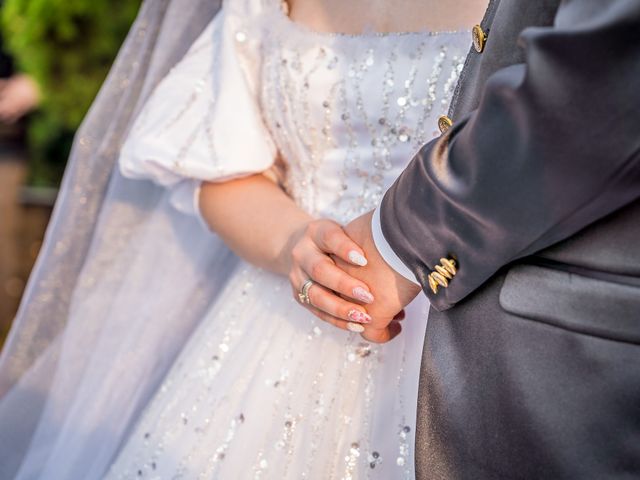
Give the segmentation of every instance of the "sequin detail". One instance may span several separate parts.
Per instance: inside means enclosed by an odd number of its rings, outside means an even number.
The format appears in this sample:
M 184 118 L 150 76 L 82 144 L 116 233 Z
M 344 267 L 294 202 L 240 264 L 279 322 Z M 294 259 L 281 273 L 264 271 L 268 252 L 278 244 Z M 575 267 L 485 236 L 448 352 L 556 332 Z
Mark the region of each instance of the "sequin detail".
M 287 190 L 301 206 L 314 215 L 327 216 L 345 222 L 376 207 L 387 189 L 421 145 L 438 135 L 437 116 L 443 112 L 450 101 L 468 49 L 468 37 L 461 41 L 457 35 L 440 35 L 431 33 L 381 36 L 377 37 L 339 36 L 325 43 L 319 42 L 324 36 L 291 40 L 290 22 L 281 22 L 267 33 L 261 52 L 264 60 L 262 70 L 261 101 L 266 122 L 279 150 L 288 166 L 285 184 Z

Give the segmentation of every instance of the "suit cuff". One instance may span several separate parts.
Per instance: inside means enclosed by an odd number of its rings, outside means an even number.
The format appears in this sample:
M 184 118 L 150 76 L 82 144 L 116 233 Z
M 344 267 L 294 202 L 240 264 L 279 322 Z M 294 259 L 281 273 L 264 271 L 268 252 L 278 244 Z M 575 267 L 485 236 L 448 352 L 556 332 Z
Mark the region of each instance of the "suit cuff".
M 373 240 L 378 251 L 388 265 L 399 274 L 417 285 L 419 285 L 414 274 L 398 257 L 384 237 L 381 226 L 380 213 L 380 209 L 379 207 L 374 210 L 371 224 Z

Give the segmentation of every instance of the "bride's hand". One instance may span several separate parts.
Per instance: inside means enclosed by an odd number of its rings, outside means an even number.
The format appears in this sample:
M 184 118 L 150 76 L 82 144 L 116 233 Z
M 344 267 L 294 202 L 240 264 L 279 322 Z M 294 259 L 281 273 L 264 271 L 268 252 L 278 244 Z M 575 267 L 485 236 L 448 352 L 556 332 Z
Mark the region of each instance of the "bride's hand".
M 372 303 L 374 299 L 365 283 L 352 277 L 336 266 L 330 255 L 334 255 L 351 264 L 363 266 L 367 263 L 361 248 L 350 239 L 340 225 L 330 220 L 323 219 L 309 222 L 291 236 L 286 252 L 288 256 L 289 276 L 295 299 L 319 318 L 339 328 L 360 332 L 364 330 L 359 324 L 368 324 L 371 320 L 362 304 Z M 313 280 L 313 284 L 308 290 L 309 303 L 301 302 L 299 295 L 303 285 L 309 280 Z

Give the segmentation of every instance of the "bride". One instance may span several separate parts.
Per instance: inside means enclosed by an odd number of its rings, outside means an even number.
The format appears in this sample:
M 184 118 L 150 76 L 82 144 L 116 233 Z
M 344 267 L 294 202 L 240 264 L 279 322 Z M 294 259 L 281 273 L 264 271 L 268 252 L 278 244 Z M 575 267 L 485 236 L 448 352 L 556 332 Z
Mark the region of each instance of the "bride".
M 116 151 L 117 166 L 105 195 L 91 191 L 91 184 L 73 187 L 81 168 L 66 173 L 64 201 L 84 206 L 97 218 L 92 230 L 61 234 L 53 226 L 3 357 L 0 396 L 0 478 L 160 478 L 312 478 L 413 478 L 413 448 L 419 365 L 428 313 L 428 301 L 420 296 L 384 329 L 368 313 L 367 306 L 386 297 L 340 270 L 337 259 L 365 268 L 368 260 L 340 226 L 359 216 L 369 219 L 384 193 L 421 145 L 439 134 L 437 117 L 446 112 L 471 41 L 470 28 L 481 17 L 486 2 L 470 0 L 456 6 L 431 1 L 227 0 L 179 61 L 143 101 L 121 148 L 99 142 L 113 131 L 86 124 L 76 143 L 76 150 Z M 87 245 L 68 297 L 56 290 L 60 285 L 42 272 L 47 258 L 60 260 L 76 246 Z M 128 42 L 148 42 L 162 25 L 147 2 Z M 66 320 L 60 324 L 29 321 L 39 304 L 60 306 Z M 145 63 L 136 59 L 127 75 L 115 72 L 122 96 L 135 88 L 129 84 Z M 172 34 L 158 35 L 157 45 L 170 49 Z M 52 223 L 65 222 L 60 204 Z M 152 73 L 153 54 L 144 59 Z

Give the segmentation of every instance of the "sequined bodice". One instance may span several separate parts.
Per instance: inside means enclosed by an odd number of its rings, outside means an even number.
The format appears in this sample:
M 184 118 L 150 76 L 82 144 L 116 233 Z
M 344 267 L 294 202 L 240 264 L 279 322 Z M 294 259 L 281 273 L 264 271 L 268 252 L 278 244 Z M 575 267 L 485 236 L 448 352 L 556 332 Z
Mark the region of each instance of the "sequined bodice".
M 446 112 L 470 43 L 468 32 L 345 35 L 317 33 L 295 23 L 280 12 L 273 16 L 269 31 L 262 43 L 261 93 L 260 99 L 265 120 L 286 167 L 286 189 L 304 209 L 316 215 L 329 217 L 344 222 L 377 206 L 383 194 L 422 145 L 438 134 L 437 117 Z

